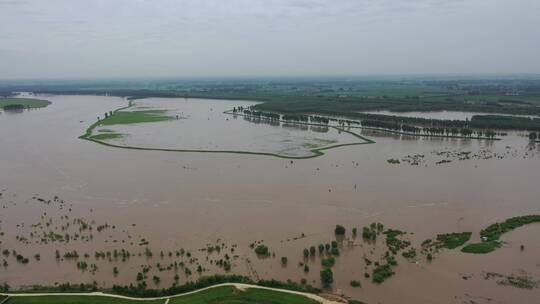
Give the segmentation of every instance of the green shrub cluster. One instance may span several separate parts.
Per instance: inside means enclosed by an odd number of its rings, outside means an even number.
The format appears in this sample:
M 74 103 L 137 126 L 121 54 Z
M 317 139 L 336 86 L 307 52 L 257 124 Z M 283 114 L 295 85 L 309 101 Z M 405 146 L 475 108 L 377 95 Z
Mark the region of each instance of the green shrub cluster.
M 486 241 L 498 240 L 502 234 L 508 232 L 524 225 L 536 222 L 540 222 L 540 215 L 528 215 L 524 216 L 513 217 L 508 219 L 503 222 L 499 223 L 495 223 L 480 231 L 480 235 L 488 240 Z
M 385 265 L 380 265 L 375 268 L 372 273 L 372 280 L 374 283 L 381 284 L 385 280 L 393 275 L 394 275 L 394 273 L 389 264 L 383 264 Z
M 256 254 L 263 256 L 268 256 L 269 254 L 269 250 L 267 246 L 260 244 L 254 250 Z
M 437 246 L 440 248 L 454 249 L 466 243 L 470 238 L 472 233 L 470 232 L 463 232 L 459 233 L 437 234 L 437 240 L 441 243 Z
M 486 242 L 474 243 L 466 245 L 467 246 L 463 247 L 461 251 L 466 253 L 483 254 L 491 252 L 495 250 L 500 247 L 501 247 L 501 245 L 499 241 L 488 241 Z

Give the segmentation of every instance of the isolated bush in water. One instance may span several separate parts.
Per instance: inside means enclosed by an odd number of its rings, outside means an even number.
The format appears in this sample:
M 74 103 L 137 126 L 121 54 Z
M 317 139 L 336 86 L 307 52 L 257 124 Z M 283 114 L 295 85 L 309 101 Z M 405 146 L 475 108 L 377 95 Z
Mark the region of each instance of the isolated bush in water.
M 329 287 L 333 282 L 333 273 L 331 269 L 327 268 L 320 272 L 321 282 L 324 287 Z
M 255 251 L 256 254 L 260 255 L 265 256 L 269 255 L 269 250 L 267 246 L 261 244 L 256 247 L 254 251 Z
M 338 235 L 344 235 L 346 231 L 345 227 L 344 227 L 340 225 L 336 225 L 335 230 L 335 234 Z

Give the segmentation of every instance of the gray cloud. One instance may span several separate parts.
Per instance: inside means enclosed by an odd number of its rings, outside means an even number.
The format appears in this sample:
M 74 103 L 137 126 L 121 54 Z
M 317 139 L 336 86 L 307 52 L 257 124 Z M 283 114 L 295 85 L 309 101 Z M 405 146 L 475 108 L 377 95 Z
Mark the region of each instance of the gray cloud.
M 339 74 L 500 73 L 540 72 L 540 62 L 535 54 L 540 47 L 539 0 L 459 0 L 455 1 L 437 0 L 179 0 L 68 0 L 28 1 L 0 0 L 0 78 L 28 78 L 154 76 L 208 76 Z

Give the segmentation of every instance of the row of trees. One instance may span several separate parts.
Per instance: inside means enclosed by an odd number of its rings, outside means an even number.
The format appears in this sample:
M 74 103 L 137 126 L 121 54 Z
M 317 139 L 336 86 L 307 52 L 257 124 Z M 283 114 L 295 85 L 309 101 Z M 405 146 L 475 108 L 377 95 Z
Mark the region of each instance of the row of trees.
M 309 116 L 305 115 L 295 115 L 285 114 L 287 115 L 283 115 L 283 120 L 290 121 L 307 122 L 309 122 Z
M 282 120 L 308 123 L 309 122 L 323 124 L 329 124 L 330 119 L 325 117 L 319 116 L 312 116 L 297 114 L 299 115 L 286 114 L 282 115 L 274 113 L 253 110 L 251 107 L 246 109 L 240 106 L 238 107 L 234 107 L 232 111 L 234 114 L 241 113 L 250 116 L 276 121 Z
M 445 136 L 461 136 L 470 137 L 473 135 L 480 137 L 485 136 L 483 137 L 494 138 L 497 133 L 492 130 L 474 130 L 470 128 L 460 128 L 452 127 L 454 128 L 434 127 L 419 127 L 405 124 L 401 124 L 397 122 L 393 122 L 374 120 L 361 120 L 362 126 L 369 127 L 379 128 L 409 133 L 418 134 L 432 135 Z
M 363 113 L 347 113 L 346 116 L 364 121 L 368 120 L 373 121 L 385 122 L 387 123 L 401 125 L 405 124 L 420 127 L 433 127 L 449 129 L 455 128 L 462 129 L 466 128 L 475 129 L 508 130 L 521 130 L 540 131 L 540 118 L 519 117 L 515 116 L 495 115 L 475 115 L 469 120 L 455 120 L 433 119 L 417 117 L 408 117 L 391 115 L 387 115 Z
M 540 130 L 540 118 L 535 118 L 497 115 L 474 115 L 471 119 L 461 120 L 450 120 L 432 119 L 416 117 L 409 117 L 362 113 L 348 113 L 347 116 L 358 118 L 356 120 L 328 118 L 324 116 L 296 114 L 286 114 L 282 115 L 274 113 L 261 111 L 256 111 L 251 107 L 246 109 L 242 107 L 234 107 L 233 113 L 241 112 L 247 115 L 267 119 L 273 121 L 283 120 L 287 121 L 308 123 L 327 124 L 331 121 L 337 121 L 339 125 L 343 127 L 355 124 L 370 127 L 379 128 L 409 133 L 430 135 L 447 136 L 461 136 L 470 137 L 474 135 L 480 137 L 494 138 L 498 133 L 493 130 Z M 530 135 L 539 139 L 540 135 Z
M 271 113 L 267 112 L 256 111 L 250 110 L 243 110 L 243 112 L 245 115 L 254 116 L 260 118 L 264 118 L 270 120 L 280 120 L 280 114 Z M 233 109 L 233 113 L 236 113 L 235 110 L 236 109 Z

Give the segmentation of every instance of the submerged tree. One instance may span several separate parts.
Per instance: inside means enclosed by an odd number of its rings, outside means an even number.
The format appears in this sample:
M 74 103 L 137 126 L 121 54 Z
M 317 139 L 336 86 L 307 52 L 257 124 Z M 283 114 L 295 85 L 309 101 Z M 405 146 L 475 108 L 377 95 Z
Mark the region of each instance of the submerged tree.
M 336 225 L 335 230 L 335 234 L 338 235 L 344 235 L 346 231 L 346 230 L 343 226 L 339 225 Z
M 333 282 L 333 273 L 331 269 L 330 268 L 326 268 L 320 272 L 321 282 L 324 288 L 325 287 L 329 287 Z

